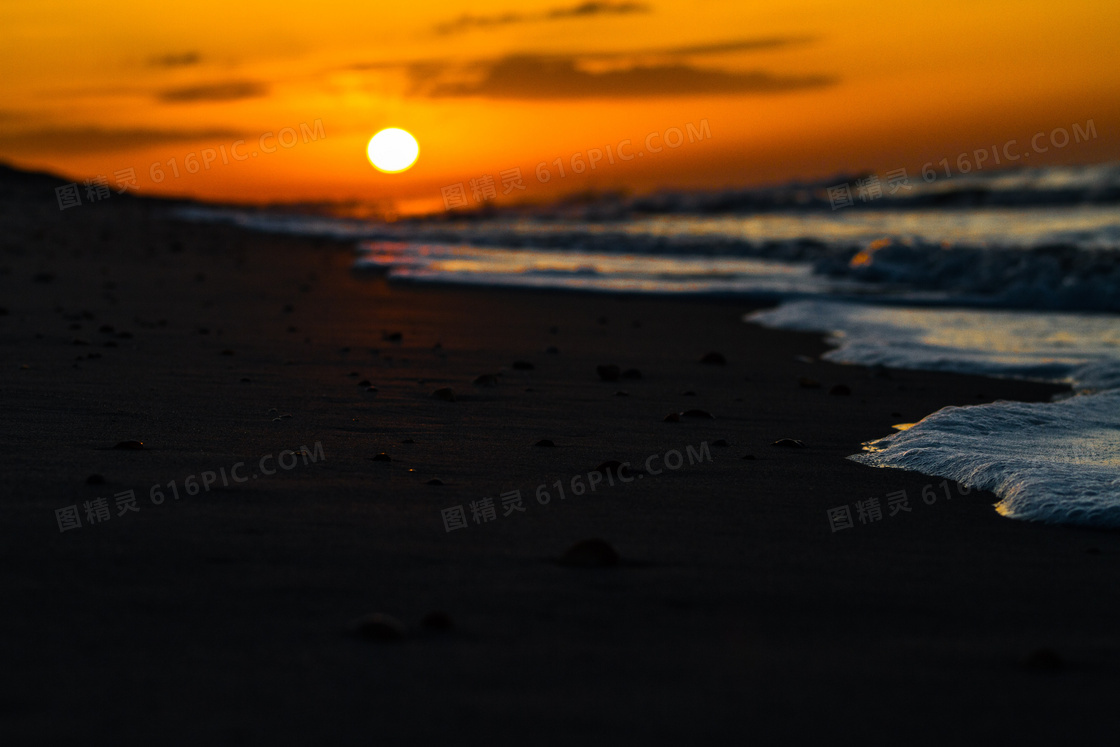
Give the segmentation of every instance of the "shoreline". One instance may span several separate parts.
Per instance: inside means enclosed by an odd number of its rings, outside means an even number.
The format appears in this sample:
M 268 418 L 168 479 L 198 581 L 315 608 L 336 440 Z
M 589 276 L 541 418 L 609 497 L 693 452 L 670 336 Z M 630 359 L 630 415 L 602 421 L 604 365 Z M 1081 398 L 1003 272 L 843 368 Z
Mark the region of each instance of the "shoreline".
M 3 632 L 6 671 L 0 733 L 45 744 L 126 734 L 138 741 L 305 742 L 328 733 L 343 744 L 384 736 L 447 741 L 580 736 L 662 742 L 761 737 L 766 740 L 1041 741 L 1108 734 L 1109 683 L 1120 671 L 1119 613 L 1109 601 L 1120 577 L 1120 537 L 1110 532 L 1029 524 L 998 517 L 990 494 L 958 495 L 926 505 L 921 492 L 941 479 L 856 465 L 845 458 L 870 441 L 948 405 L 1006 399 L 1044 401 L 1064 387 L 965 375 L 891 370 L 888 375 L 823 361 L 824 335 L 763 329 L 740 320 L 750 308 L 734 301 L 553 294 L 508 290 L 401 286 L 351 272 L 352 242 L 299 239 L 167 220 L 162 205 L 127 199 L 63 212 L 19 181 L 6 186 L 0 296 L 5 411 L 0 436 L 8 460 L 5 521 L 11 526 L 0 569 L 9 596 Z M 615 460 L 633 463 L 706 443 L 713 458 L 590 493 L 539 503 L 534 491 Z M 323 459 L 153 505 L 149 488 L 318 443 Z M 615 567 L 573 568 L 556 562 L 570 546 L 603 537 L 622 557 Z M 59 533 L 54 510 L 106 497 L 110 519 Z M 884 517 L 830 532 L 828 510 L 877 497 Z M 398 641 L 355 636 L 355 621 L 376 613 L 394 617 L 407 629 Z M 602 382 L 595 369 L 604 363 L 641 371 L 641 378 Z M 441 511 L 463 505 L 468 527 L 446 532 Z M 905 490 L 913 511 L 889 517 L 887 496 Z M 474 522 L 469 504 L 493 498 L 495 519 Z M 520 490 L 525 511 L 503 515 L 502 495 Z M 135 490 L 139 510 L 118 514 L 115 495 Z M 664 417 L 689 410 L 706 410 L 714 419 Z M 725 366 L 699 363 L 709 351 L 724 355 Z M 802 440 L 806 448 L 774 448 L 781 438 Z M 145 443 L 143 451 L 111 448 L 130 439 Z M 431 624 L 433 611 L 447 615 L 450 630 Z M 431 396 L 449 386 L 454 402 Z M 490 373 L 497 386 L 471 383 Z

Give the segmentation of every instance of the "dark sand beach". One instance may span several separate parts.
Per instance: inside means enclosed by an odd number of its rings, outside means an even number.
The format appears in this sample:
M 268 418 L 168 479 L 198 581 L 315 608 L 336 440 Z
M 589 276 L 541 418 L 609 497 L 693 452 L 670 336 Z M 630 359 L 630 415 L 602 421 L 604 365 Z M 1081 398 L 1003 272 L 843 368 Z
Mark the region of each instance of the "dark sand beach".
M 0 267 L 3 507 L 0 741 L 5 744 L 439 744 L 1062 743 L 1114 740 L 1113 696 L 1120 667 L 1120 535 L 1002 519 L 987 492 L 946 497 L 939 477 L 865 467 L 844 459 L 867 442 L 943 407 L 1004 399 L 1047 401 L 1056 386 L 958 375 L 872 370 L 819 361 L 828 346 L 817 336 L 758 328 L 741 322 L 748 305 L 724 301 L 403 286 L 352 273 L 353 246 L 176 221 L 164 202 L 120 198 L 59 212 L 49 178 L 2 172 Z M 613 459 L 643 468 L 653 454 L 652 469 L 575 496 L 571 482 Z M 556 562 L 573 544 L 605 539 L 621 559 L 615 565 L 580 567 Z M 855 526 L 832 532 L 827 510 L 847 504 Z M 861 523 L 855 503 L 878 498 L 883 518 Z M 76 506 L 82 526 L 61 532 L 55 510 Z M 595 370 L 608 363 L 642 376 L 604 382 Z M 442 511 L 462 505 L 467 527 L 447 532 Z M 110 519 L 90 524 L 84 505 L 105 498 Z M 494 520 L 475 522 L 470 503 L 492 498 Z M 906 490 L 910 511 L 890 515 L 887 495 Z M 116 495 L 132 490 L 137 510 L 119 512 Z M 205 472 L 220 474 L 208 489 L 187 494 Z M 509 492 L 520 491 L 522 512 L 502 505 Z M 712 351 L 726 358 L 724 366 L 699 362 Z M 801 440 L 804 449 L 772 446 L 782 438 Z M 662 468 L 673 451 L 683 456 L 679 469 Z M 692 409 L 714 416 L 664 419 Z M 239 463 L 244 482 L 223 479 Z M 455 401 L 431 396 L 447 387 Z

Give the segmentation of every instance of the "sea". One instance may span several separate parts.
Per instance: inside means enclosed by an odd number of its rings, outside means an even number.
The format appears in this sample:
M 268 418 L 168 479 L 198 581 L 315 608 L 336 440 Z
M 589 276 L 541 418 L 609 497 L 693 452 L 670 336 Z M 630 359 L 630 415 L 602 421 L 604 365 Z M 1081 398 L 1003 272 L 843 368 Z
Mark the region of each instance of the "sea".
M 852 459 L 870 467 L 915 470 L 995 493 L 998 513 L 1017 520 L 1120 529 L 1120 163 L 978 172 L 927 181 L 921 178 L 887 184 L 856 174 L 815 182 L 712 191 L 664 191 L 648 195 L 586 194 L 555 203 L 387 221 L 348 217 L 344 210 L 189 206 L 178 209 L 189 220 L 229 222 L 260 231 L 354 240 L 354 271 L 383 273 L 393 282 L 531 288 L 588 293 L 718 296 L 743 299 L 745 307 L 766 309 L 745 314 L 743 323 L 824 333 L 834 346 L 825 358 L 842 363 L 977 374 L 1066 384 L 1070 390 L 1047 403 L 999 402 L 941 409 L 904 429 L 868 442 Z

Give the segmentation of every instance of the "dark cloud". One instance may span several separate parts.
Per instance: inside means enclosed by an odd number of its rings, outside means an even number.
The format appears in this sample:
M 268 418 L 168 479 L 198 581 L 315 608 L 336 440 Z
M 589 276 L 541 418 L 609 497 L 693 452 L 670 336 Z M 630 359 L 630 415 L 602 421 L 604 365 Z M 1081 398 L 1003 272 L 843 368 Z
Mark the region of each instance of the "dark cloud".
M 439 34 L 449 34 L 465 32 L 477 28 L 488 28 L 519 23 L 580 18 L 608 15 L 625 15 L 650 12 L 650 7 L 643 3 L 625 2 L 588 1 L 574 6 L 553 8 L 539 13 L 525 14 L 513 12 L 487 16 L 478 16 L 465 14 L 454 20 L 436 25 L 433 30 Z
M 199 64 L 201 60 L 201 55 L 195 51 L 189 51 L 182 53 L 175 53 L 154 57 L 149 60 L 149 64 L 154 67 L 165 67 L 169 68 L 190 66 Z
M 76 128 L 53 128 L 0 134 L 0 151 L 7 153 L 81 153 L 114 151 L 162 144 L 224 140 L 230 142 L 244 136 L 236 132 L 219 129 L 197 130 L 164 130 L 137 128 L 117 129 L 93 127 Z
M 626 69 L 597 72 L 583 70 L 578 67 L 578 58 L 516 55 L 480 64 L 481 76 L 472 81 L 442 82 L 425 78 L 412 71 L 416 90 L 433 97 L 459 97 L 474 96 L 505 99 L 560 99 L 618 97 L 672 97 L 702 95 L 769 94 L 833 85 L 836 79 L 821 75 L 783 76 L 764 71 L 741 72 L 701 68 L 681 63 L 630 67 Z
M 163 90 L 156 95 L 160 101 L 170 103 L 213 102 L 232 101 L 262 96 L 268 93 L 268 87 L 261 83 L 250 81 L 229 81 L 220 83 L 206 84 Z

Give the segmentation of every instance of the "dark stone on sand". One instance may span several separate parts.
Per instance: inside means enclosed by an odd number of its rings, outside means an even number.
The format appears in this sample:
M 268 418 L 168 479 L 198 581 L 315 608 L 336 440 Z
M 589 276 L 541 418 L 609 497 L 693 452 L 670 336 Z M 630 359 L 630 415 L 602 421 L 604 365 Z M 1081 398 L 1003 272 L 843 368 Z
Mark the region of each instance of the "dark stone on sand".
M 474 385 L 480 387 L 495 387 L 499 384 L 497 375 L 491 374 L 484 374 L 476 377 L 473 382 Z
M 696 396 L 696 392 L 693 390 L 687 390 L 683 392 L 682 391 L 681 396 Z
M 349 347 L 342 347 L 338 350 L 340 354 L 347 354 L 351 352 L 351 348 Z
M 622 372 L 620 376 L 622 379 L 637 380 L 643 379 L 640 370 L 633 368 L 626 370 Z
M 364 379 L 356 384 L 360 387 L 370 387 L 372 386 L 372 382 L 368 379 Z
M 103 343 L 103 347 L 110 348 L 114 348 L 118 347 L 118 344 L 114 341 L 110 340 Z
M 401 621 L 391 616 L 380 613 L 375 613 L 360 620 L 355 626 L 355 633 L 364 639 L 379 641 L 390 641 L 402 639 L 406 633 L 406 627 Z
M 755 460 L 755 456 L 752 454 L 746 454 L 740 458 L 742 459 L 740 460 Z
M 836 384 L 829 389 L 829 394 L 836 396 L 848 396 L 852 394 L 850 387 L 844 384 Z
M 663 420 L 663 422 L 679 422 L 681 418 L 680 413 L 674 412 L 667 415 Z
M 597 323 L 601 325 L 607 325 L 609 321 L 607 317 L 605 316 L 601 316 L 597 318 Z
M 714 416 L 710 413 L 704 410 L 698 409 L 691 409 L 680 413 L 681 418 L 704 419 L 714 419 Z
M 1086 554 L 1097 555 L 1101 554 L 1101 550 L 1094 546 L 1095 547 L 1090 547 L 1086 549 Z
M 91 474 L 85 479 L 86 484 L 91 485 L 102 485 L 106 483 L 105 479 L 102 475 L 98 474 Z
M 83 339 L 79 338 L 73 338 L 72 344 L 76 346 L 83 346 L 88 345 L 88 342 Z
M 1038 672 L 1053 673 L 1061 671 L 1065 668 L 1065 663 L 1058 653 L 1051 649 L 1047 648 L 1041 648 L 1035 650 L 1030 653 L 1022 660 L 1022 664 L 1026 669 Z
M 432 398 L 448 402 L 456 402 L 456 397 L 454 391 L 449 386 L 435 390 L 432 394 Z
M 730 446 L 729 442 L 725 439 L 718 439 L 713 441 L 711 445 L 717 447 L 728 447 Z
M 726 365 L 727 361 L 724 355 L 718 352 L 713 351 L 706 354 L 700 359 L 700 363 L 708 365 Z
M 432 486 L 441 486 L 444 484 L 443 481 L 438 478 L 432 478 L 427 481 L 426 484 Z
M 800 387 L 814 389 L 821 387 L 821 383 L 818 381 L 809 377 L 801 376 L 798 381 Z
M 129 440 L 127 441 L 122 441 L 117 443 L 113 448 L 119 450 L 144 450 L 145 448 L 143 442 L 135 440 Z
M 548 330 L 550 334 L 554 334 L 554 335 L 559 333 L 559 328 L 556 326 L 551 326 Z
M 382 332 L 382 340 L 389 342 L 401 342 L 403 339 L 403 334 L 397 330 L 392 332 Z
M 33 281 L 39 283 L 50 283 L 55 279 L 55 275 L 52 273 L 42 272 L 44 273 L 38 273 L 33 276 Z
M 799 440 L 787 438 L 781 438 L 772 443 L 771 446 L 786 448 L 804 448 L 805 444 Z
M 225 349 L 220 352 L 220 355 L 227 356 L 232 356 L 235 354 L 233 350 L 229 349 Z
M 525 361 L 514 361 L 511 367 L 515 370 L 520 370 L 525 371 L 530 370 L 534 370 L 534 366 L 531 362 Z
M 555 346 L 550 346 L 545 350 L 546 354 L 559 354 L 559 349 Z
M 292 304 L 287 304 L 283 306 L 283 312 L 286 313 L 290 313 L 294 312 L 294 308 Z
M 609 382 L 617 381 L 620 377 L 621 373 L 619 366 L 612 364 L 597 365 L 596 371 L 601 380 Z
M 619 390 L 615 392 L 613 396 L 618 397 L 624 397 L 629 396 L 628 392 L 624 390 Z
M 620 561 L 620 557 L 616 550 L 604 540 L 595 538 L 578 542 L 568 549 L 559 559 L 559 564 L 571 567 L 592 568 L 600 568 L 616 566 Z
M 0 307 L 0 316 L 6 316 L 10 313 L 6 307 Z
M 379 391 L 377 387 L 371 386 L 370 386 L 366 388 L 366 392 L 371 393 L 376 393 Z
M 533 444 L 537 447 L 555 447 L 556 445 L 552 440 L 548 439 L 542 439 Z
M 240 380 L 241 383 L 251 383 L 251 379 L 248 377 L 242 377 Z
M 414 444 L 416 443 L 414 439 L 410 438 L 406 438 L 401 441 L 402 444 Z
M 390 456 L 386 452 L 382 452 L 370 458 L 373 461 L 389 462 L 392 461 Z
M 454 624 L 452 618 L 446 613 L 442 611 L 429 611 L 421 620 L 420 625 L 426 629 L 433 631 L 445 632 L 454 629 Z
M 115 332 L 115 328 L 111 325 L 105 324 L 100 327 L 98 331 L 102 333 L 108 334 L 112 334 Z

